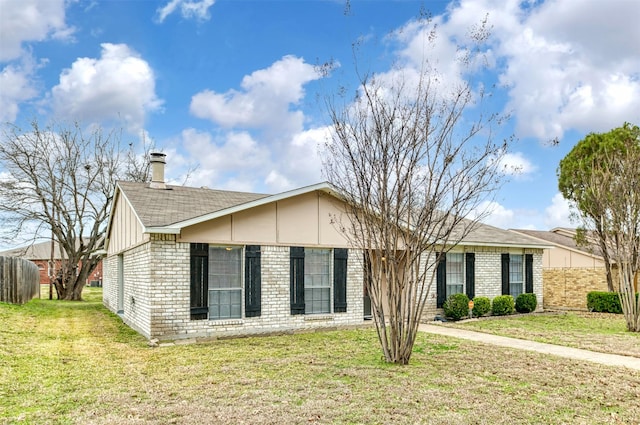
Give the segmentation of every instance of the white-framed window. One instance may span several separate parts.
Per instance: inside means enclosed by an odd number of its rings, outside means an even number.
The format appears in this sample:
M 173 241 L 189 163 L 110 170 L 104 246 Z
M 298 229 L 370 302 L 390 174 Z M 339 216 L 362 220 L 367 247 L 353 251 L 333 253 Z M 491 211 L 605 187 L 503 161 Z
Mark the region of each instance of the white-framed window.
M 514 299 L 519 295 L 524 292 L 524 262 L 523 260 L 524 256 L 520 254 L 510 254 L 509 257 L 509 289 L 510 295 L 512 295 Z
M 243 251 L 242 247 L 228 247 L 210 246 L 208 260 L 208 307 L 209 319 L 221 319 L 242 318 L 242 255 Z
M 446 253 L 446 298 L 453 294 L 464 293 L 464 253 Z
M 304 255 L 304 288 L 305 314 L 319 314 L 331 312 L 331 249 L 314 249 L 306 248 Z

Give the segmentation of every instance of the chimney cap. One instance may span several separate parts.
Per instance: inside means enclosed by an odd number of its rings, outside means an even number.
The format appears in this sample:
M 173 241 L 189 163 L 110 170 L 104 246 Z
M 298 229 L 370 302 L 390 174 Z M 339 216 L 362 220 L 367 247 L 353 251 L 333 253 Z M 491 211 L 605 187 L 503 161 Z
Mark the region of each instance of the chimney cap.
M 153 162 L 161 162 L 166 163 L 165 157 L 166 159 L 166 154 L 161 152 L 150 152 L 150 161 Z

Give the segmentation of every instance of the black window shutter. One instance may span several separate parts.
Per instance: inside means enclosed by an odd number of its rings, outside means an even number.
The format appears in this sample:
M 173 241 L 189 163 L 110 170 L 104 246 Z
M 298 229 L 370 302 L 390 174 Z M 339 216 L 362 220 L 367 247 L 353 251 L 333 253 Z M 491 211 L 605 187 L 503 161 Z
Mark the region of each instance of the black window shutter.
M 261 254 L 259 245 L 249 245 L 245 247 L 245 317 L 257 317 L 261 315 Z
M 534 293 L 533 282 L 533 254 L 525 254 L 525 293 Z
M 446 253 L 437 253 L 436 256 L 440 258 L 437 265 L 436 278 L 437 305 L 437 308 L 442 308 L 446 299 Z
M 304 314 L 305 310 L 304 293 L 304 247 L 290 247 L 290 294 L 291 314 L 293 315 Z
M 510 261 L 509 254 L 501 254 L 501 267 L 502 289 L 502 295 L 510 295 L 509 280 L 509 265 Z
M 190 243 L 190 316 L 192 320 L 198 320 L 207 319 L 208 313 L 208 254 L 209 248 L 207 243 Z
M 469 299 L 473 299 L 475 296 L 475 253 L 465 253 L 465 273 L 466 289 L 466 293 Z
M 334 248 L 334 313 L 347 312 L 347 267 L 348 249 L 340 248 Z

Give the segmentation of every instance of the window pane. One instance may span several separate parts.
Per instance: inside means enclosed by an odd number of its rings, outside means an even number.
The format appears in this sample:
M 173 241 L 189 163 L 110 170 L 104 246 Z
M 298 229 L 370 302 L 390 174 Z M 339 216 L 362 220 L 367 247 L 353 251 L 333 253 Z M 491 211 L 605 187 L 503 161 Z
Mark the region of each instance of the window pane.
M 323 249 L 305 249 L 305 314 L 330 313 L 330 301 L 331 287 L 330 270 L 331 250 Z
M 220 289 L 233 288 L 241 288 L 241 270 L 242 262 L 241 257 L 242 253 L 242 249 L 238 247 L 229 248 L 223 247 L 209 247 L 209 288 L 216 288 Z
M 509 278 L 510 294 L 515 298 L 523 292 L 523 280 L 524 272 L 523 259 L 523 255 L 510 255 L 509 274 Z
M 324 313 L 328 313 L 330 309 L 330 288 L 305 288 L 305 313 L 308 314 Z
M 331 251 L 326 249 L 305 249 L 305 261 L 304 265 L 305 269 L 305 287 L 330 287 L 330 255 Z
M 209 319 L 241 318 L 242 296 L 242 248 L 236 247 L 209 247 Z
M 447 299 L 451 294 L 463 293 L 464 277 L 464 255 L 461 253 L 447 253 L 446 260 L 446 295 Z

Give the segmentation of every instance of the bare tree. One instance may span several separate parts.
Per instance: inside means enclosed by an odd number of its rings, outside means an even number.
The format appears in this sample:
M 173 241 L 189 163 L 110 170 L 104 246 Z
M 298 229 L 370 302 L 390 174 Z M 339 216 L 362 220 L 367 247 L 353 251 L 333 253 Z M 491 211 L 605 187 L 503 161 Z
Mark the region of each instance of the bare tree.
M 368 75 L 360 76 L 360 86 L 354 99 L 339 108 L 332 100 L 327 103 L 333 127 L 332 136 L 324 148 L 324 171 L 328 179 L 342 195 L 347 207 L 344 215 L 333 219 L 352 246 L 364 251 L 366 272 L 365 284 L 371 299 L 372 312 L 384 356 L 387 362 L 407 364 L 410 359 L 418 328 L 436 272 L 438 261 L 476 227 L 477 221 L 483 217 L 481 207 L 503 180 L 499 164 L 507 146 L 507 141 L 493 143 L 492 124 L 499 124 L 502 117 L 494 114 L 486 116 L 478 111 L 474 120 L 464 114 L 469 107 L 482 105 L 484 93 L 473 91 L 470 85 L 462 82 L 449 89 L 439 83 L 437 73 L 425 63 L 421 69 L 407 72 L 397 69 L 389 76 Z
M 41 129 L 35 120 L 27 132 L 14 125 L 5 126 L 0 147 L 0 162 L 5 175 L 0 180 L 0 211 L 8 237 L 16 237 L 24 231 L 33 232 L 36 237 L 48 237 L 52 235 L 59 247 L 62 267 L 58 270 L 54 281 L 58 299 L 79 300 L 86 281 L 101 259 L 98 253 L 105 229 L 116 180 L 121 176 L 134 177 L 138 180 L 148 180 L 148 173 L 132 153 L 133 146 L 129 147 L 129 154 L 120 147 L 120 133 L 114 131 L 105 133 L 99 128 L 91 130 L 87 135 L 79 125 L 51 125 Z
M 604 140 L 613 139 L 617 144 L 615 148 L 603 149 L 600 156 L 589 163 L 589 179 L 583 188 L 584 194 L 590 201 L 590 211 L 579 210 L 586 229 L 600 229 L 609 256 L 617 268 L 617 273 L 612 274 L 617 278 L 618 294 L 628 330 L 634 332 L 640 332 L 640 300 L 638 296 L 638 276 L 640 272 L 640 166 L 640 127 L 626 124 L 605 134 Z M 601 212 L 598 216 L 588 213 L 593 210 Z

